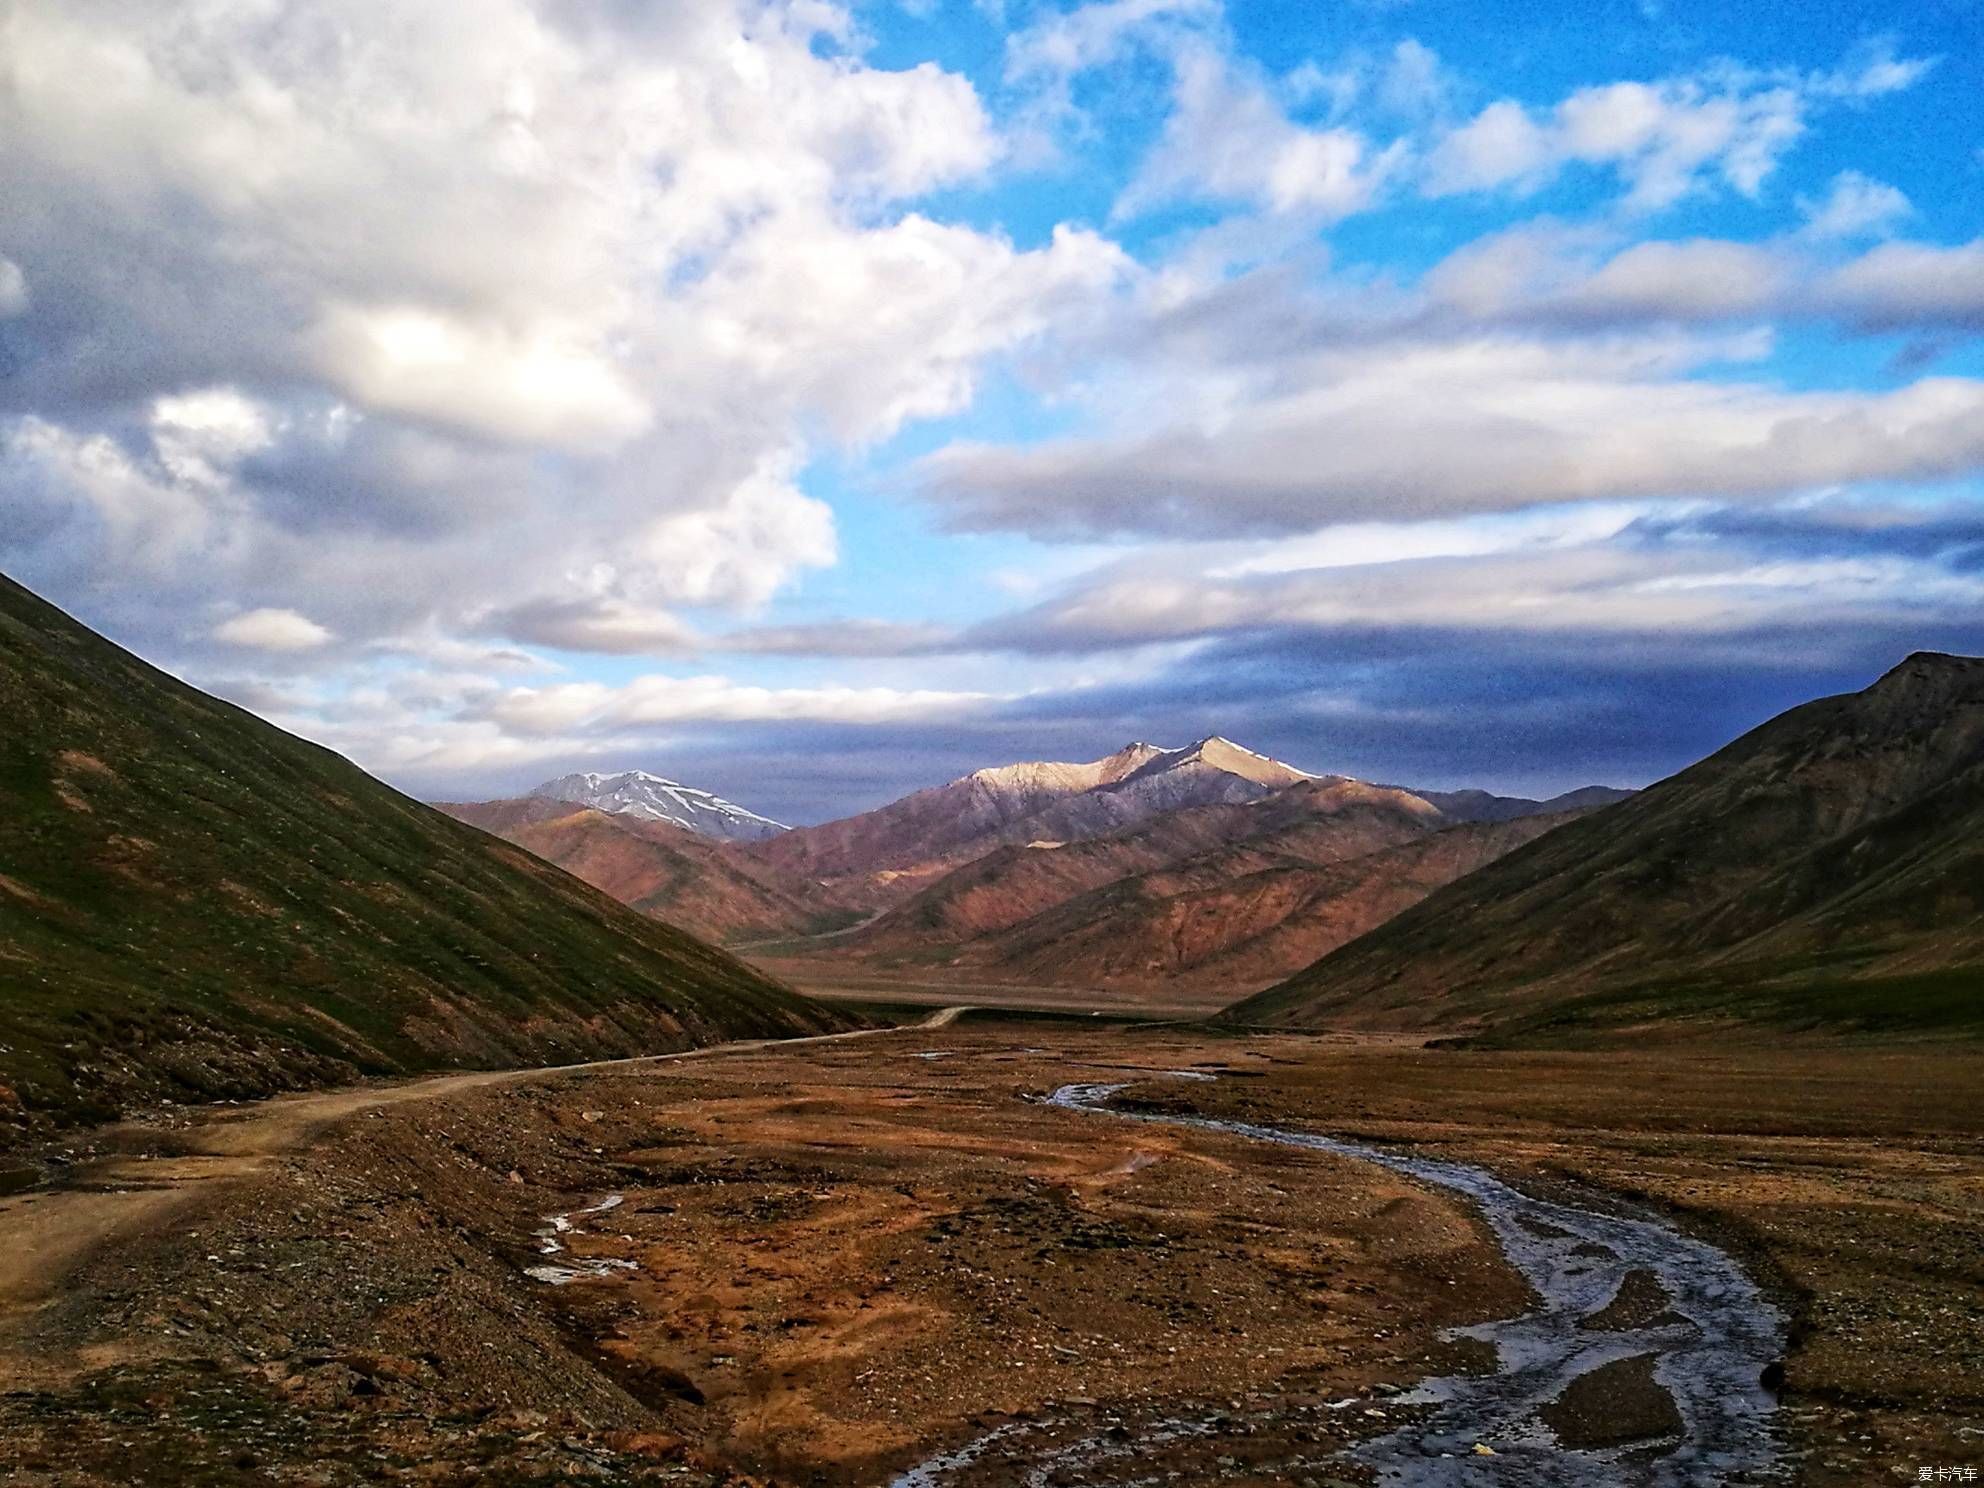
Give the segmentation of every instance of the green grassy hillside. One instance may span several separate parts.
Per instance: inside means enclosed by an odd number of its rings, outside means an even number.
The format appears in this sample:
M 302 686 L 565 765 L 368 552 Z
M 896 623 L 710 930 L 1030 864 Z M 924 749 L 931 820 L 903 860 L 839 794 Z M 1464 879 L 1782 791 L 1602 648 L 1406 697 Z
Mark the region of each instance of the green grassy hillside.
M 53 1121 L 104 1118 L 137 1101 L 250 1095 L 364 1073 L 555 1062 L 656 1051 L 726 1038 L 815 1032 L 840 1020 L 721 952 L 628 910 L 556 868 L 389 789 L 344 760 L 164 675 L 0 577 L 0 1133 Z

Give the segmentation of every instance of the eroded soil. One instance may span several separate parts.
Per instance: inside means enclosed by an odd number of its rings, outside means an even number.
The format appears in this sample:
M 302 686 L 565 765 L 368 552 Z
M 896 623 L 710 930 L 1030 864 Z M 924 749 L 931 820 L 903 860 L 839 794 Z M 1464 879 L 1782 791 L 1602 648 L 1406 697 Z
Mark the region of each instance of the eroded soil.
M 1327 1465 L 1338 1443 L 1392 1431 L 1412 1418 L 1395 1393 L 1425 1375 L 1488 1365 L 1439 1331 L 1520 1311 L 1529 1300 L 1481 1225 L 1457 1200 L 1362 1162 L 1161 1126 L 1101 1121 L 1022 1100 L 1073 1080 L 1126 1081 L 1149 1104 L 1405 1142 L 1590 1200 L 1636 1195 L 1734 1248 L 1797 1317 L 1783 1409 L 1798 1477 L 1817 1484 L 1914 1479 L 1917 1467 L 1984 1462 L 1974 1361 L 1984 1297 L 1984 1103 L 1972 1054 L 1798 1049 L 1526 1055 L 1437 1052 L 1381 1043 L 970 1023 L 823 1045 L 543 1076 L 356 1110 L 222 1181 L 173 1191 L 70 1272 L 17 1291 L 0 1340 L 0 1460 L 18 1483 L 505 1481 L 871 1484 L 1021 1419 L 1088 1440 L 1135 1442 L 1180 1413 L 1221 1422 L 1212 1435 L 1149 1449 L 1192 1482 L 1359 1482 L 1359 1469 Z M 225 1128 L 120 1134 L 121 1157 L 78 1165 L 69 1186 L 127 1189 L 226 1147 Z M 1659 1405 L 1625 1369 L 1572 1404 L 1603 1415 L 1608 1387 L 1657 1421 Z M 0 1200 L 0 1246 L 15 1246 L 35 1209 L 71 1196 L 41 1192 Z M 526 1274 L 550 1263 L 587 1273 L 561 1286 Z M 1226 1071 L 1217 1084 L 1164 1077 L 1194 1067 Z M 977 1481 L 998 1482 L 996 1448 Z

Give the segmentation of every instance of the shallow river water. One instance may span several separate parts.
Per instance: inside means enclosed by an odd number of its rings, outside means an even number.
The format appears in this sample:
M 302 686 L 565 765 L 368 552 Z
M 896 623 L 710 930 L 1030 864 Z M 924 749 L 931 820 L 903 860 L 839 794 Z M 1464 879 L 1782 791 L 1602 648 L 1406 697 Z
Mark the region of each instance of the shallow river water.
M 1346 1450 L 1338 1460 L 1371 1466 L 1381 1481 L 1437 1488 L 1453 1485 L 1575 1485 L 1579 1488 L 1679 1488 L 1771 1480 L 1778 1453 L 1773 1397 L 1760 1380 L 1784 1348 L 1784 1320 L 1729 1254 L 1654 1219 L 1600 1212 L 1528 1195 L 1478 1168 L 1265 1125 L 1119 1110 L 1109 1104 L 1123 1084 L 1071 1084 L 1054 1091 L 1045 1104 L 1119 1119 L 1200 1129 L 1369 1162 L 1466 1197 L 1490 1225 L 1510 1263 L 1535 1288 L 1539 1305 L 1518 1317 L 1452 1331 L 1493 1345 L 1498 1361 L 1492 1373 L 1433 1379 L 1387 1405 L 1420 1405 L 1414 1423 Z M 1145 1427 L 1127 1441 L 1084 1440 L 1010 1424 L 896 1477 L 894 1488 L 941 1488 L 978 1482 L 995 1462 L 1001 1479 L 1041 1485 L 1167 1481 L 1168 1473 L 1140 1474 L 1136 1458 L 1181 1439 L 1215 1437 L 1233 1417 L 1209 1411 L 1185 1414 Z M 1679 1412 L 1680 1432 L 1603 1451 L 1562 1445 L 1538 1413 L 1581 1376 L 1610 1364 L 1645 1356 Z M 1595 1328 L 1586 1321 L 1607 1307 L 1635 1271 L 1650 1274 L 1667 1296 L 1656 1314 L 1635 1327 Z

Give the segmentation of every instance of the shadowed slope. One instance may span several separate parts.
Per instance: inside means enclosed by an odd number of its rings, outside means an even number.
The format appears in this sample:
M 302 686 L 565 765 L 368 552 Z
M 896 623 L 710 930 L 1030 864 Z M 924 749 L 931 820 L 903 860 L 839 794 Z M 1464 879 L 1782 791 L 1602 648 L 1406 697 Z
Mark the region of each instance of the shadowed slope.
M 1984 659 L 1918 653 L 1862 692 L 1814 701 L 1777 717 L 1695 766 L 1466 877 L 1300 974 L 1230 1011 L 1235 1021 L 1312 1026 L 1335 1022 L 1424 1026 L 1476 1018 L 1549 1020 L 1568 1025 L 1705 1011 L 1888 1027 L 1984 1024 Z

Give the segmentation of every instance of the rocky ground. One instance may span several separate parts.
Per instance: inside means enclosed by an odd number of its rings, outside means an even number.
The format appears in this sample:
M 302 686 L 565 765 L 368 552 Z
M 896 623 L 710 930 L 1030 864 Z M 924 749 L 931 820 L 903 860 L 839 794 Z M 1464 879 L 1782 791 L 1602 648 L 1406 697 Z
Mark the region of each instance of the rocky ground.
M 1132 1096 L 1433 1147 L 1525 1180 L 1655 1202 L 1737 1248 L 1800 1319 L 1784 1387 L 1799 1476 L 1816 1484 L 1914 1480 L 1917 1467 L 1984 1463 L 1973 1358 L 1984 1304 L 1984 1141 L 1976 1055 L 1925 1050 L 1650 1050 L 1613 1056 L 1452 1053 L 1375 1043 L 996 1023 L 484 1084 L 344 1115 L 200 1184 L 245 1128 L 225 1121 L 129 1125 L 80 1153 L 59 1186 L 0 1199 L 0 1243 L 60 1229 L 60 1207 L 153 1188 L 78 1265 L 0 1290 L 0 1470 L 19 1483 L 653 1482 L 866 1485 L 1009 1425 L 1038 1437 L 1148 1445 L 1181 1414 L 1216 1424 L 1156 1450 L 1184 1482 L 1361 1482 L 1335 1448 L 1409 1419 L 1400 1386 L 1486 1362 L 1438 1339 L 1442 1327 L 1519 1311 L 1527 1298 L 1477 1221 L 1454 1199 L 1353 1160 L 1039 1108 L 1021 1098 L 1072 1080 L 1135 1081 Z M 1601 1437 L 1619 1410 L 1659 1411 L 1629 1367 L 1563 1404 L 1564 1430 Z M 1193 1066 L 1225 1070 L 1218 1084 L 1152 1078 Z M 973 1481 L 1001 1481 L 995 1446 Z

